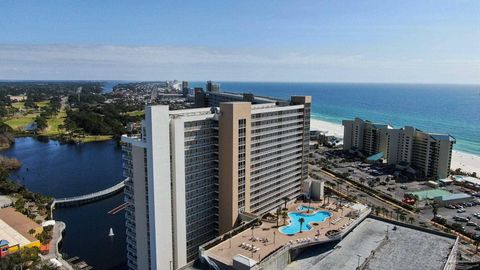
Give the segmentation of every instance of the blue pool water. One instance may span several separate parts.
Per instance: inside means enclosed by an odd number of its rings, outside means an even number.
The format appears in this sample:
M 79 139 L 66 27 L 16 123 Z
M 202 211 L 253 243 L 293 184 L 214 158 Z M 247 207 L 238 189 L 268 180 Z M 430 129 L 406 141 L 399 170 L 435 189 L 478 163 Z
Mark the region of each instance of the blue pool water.
M 315 210 L 315 207 L 310 207 L 303 205 L 300 206 L 296 209 L 299 211 Z
M 299 219 L 301 218 L 305 219 L 302 225 L 302 231 L 309 231 L 312 227 L 308 224 L 316 222 L 323 222 L 333 214 L 327 211 L 317 211 L 316 213 L 310 214 L 294 212 L 289 212 L 288 215 L 290 218 L 290 225 L 286 226 L 280 228 L 279 231 L 284 234 L 294 234 L 300 232 L 300 224 Z

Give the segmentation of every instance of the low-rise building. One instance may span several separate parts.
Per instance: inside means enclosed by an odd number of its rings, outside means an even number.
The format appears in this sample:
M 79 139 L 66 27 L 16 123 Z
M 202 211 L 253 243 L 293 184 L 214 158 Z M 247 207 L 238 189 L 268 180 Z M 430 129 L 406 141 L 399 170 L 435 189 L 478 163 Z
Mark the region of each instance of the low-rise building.
M 28 248 L 35 247 L 40 248 L 40 241 L 33 236 L 43 232 L 43 227 L 24 215 L 18 212 L 14 208 L 8 207 L 0 209 L 0 258 L 26 247 Z

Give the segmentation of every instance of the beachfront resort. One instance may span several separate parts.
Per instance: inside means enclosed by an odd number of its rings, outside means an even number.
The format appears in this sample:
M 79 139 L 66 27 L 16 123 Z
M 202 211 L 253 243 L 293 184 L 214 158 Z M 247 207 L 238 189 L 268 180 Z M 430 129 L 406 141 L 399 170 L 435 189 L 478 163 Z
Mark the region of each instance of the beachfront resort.
M 382 160 L 389 165 L 393 165 L 416 174 L 418 174 L 426 178 L 440 179 L 448 177 L 450 171 L 453 146 L 456 142 L 455 138 L 448 134 L 433 133 L 425 132 L 410 126 L 397 129 L 387 124 L 365 121 L 359 118 L 352 120 L 343 120 L 344 132 L 343 145 L 343 149 L 349 151 L 357 151 L 361 154 L 365 155 L 370 162 L 377 162 Z
M 309 173 L 311 96 L 293 96 L 287 100 L 220 91 L 219 87 L 207 87 L 207 91 L 197 88 L 195 92 L 196 109 L 170 110 L 167 105 L 147 106 L 140 134 L 122 137 L 124 173 L 127 178 L 125 190 L 127 239 L 128 269 L 187 269 L 196 261 L 208 269 L 282 269 L 291 266 L 299 254 L 308 247 L 334 246 L 351 233 L 369 216 L 371 209 L 365 205 L 337 197 L 333 199 L 324 197 L 324 178 L 311 179 Z M 455 243 L 455 239 L 442 235 Z M 373 260 L 365 255 L 365 261 Z
M 122 137 L 123 149 L 124 174 L 128 178 L 125 189 L 125 201 L 130 205 L 126 208 L 127 246 L 128 265 L 130 269 L 178 269 L 198 258 L 199 246 L 254 218 L 261 216 L 298 197 L 312 194 L 318 200 L 323 199 L 323 181 L 308 179 L 308 164 L 311 96 L 293 96 L 287 100 L 243 94 L 220 92 L 219 87 L 210 86 L 205 90 L 196 88 L 195 93 L 195 103 L 199 108 L 170 111 L 168 106 L 157 105 L 146 108 L 141 134 Z

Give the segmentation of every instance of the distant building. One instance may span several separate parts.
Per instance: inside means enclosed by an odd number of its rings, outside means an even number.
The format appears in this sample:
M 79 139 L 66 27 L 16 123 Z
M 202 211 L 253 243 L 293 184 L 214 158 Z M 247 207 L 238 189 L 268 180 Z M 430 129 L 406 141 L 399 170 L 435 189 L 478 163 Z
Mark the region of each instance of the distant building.
M 33 230 L 34 234 L 38 234 L 43 231 L 43 227 L 21 213 L 16 211 L 13 207 L 10 207 L 0 209 L 0 258 L 26 247 L 28 248 L 35 247 L 40 248 L 40 241 L 33 236 L 29 231 Z
M 222 92 L 213 92 L 205 91 L 201 88 L 195 88 L 195 107 L 218 107 L 220 103 L 225 102 L 236 102 L 240 101 L 249 102 L 253 104 L 259 104 L 274 103 L 280 105 L 288 105 L 288 103 L 283 100 L 278 99 L 270 97 L 257 96 L 250 93 L 244 93 Z
M 19 95 L 15 96 L 11 95 L 7 95 L 7 96 L 10 100 L 12 102 L 21 102 L 26 100 L 27 96 L 25 95 Z
M 403 128 L 396 129 L 389 125 L 373 123 L 369 121 L 365 121 L 359 118 L 353 120 L 344 120 L 342 123 L 344 127 L 344 135 L 343 150 L 358 150 L 367 156 L 371 156 L 382 153 L 381 157 L 383 157 L 388 164 L 408 164 L 421 173 L 424 177 L 445 178 L 448 176 L 451 163 L 451 157 L 453 145 L 457 141 L 453 137 L 447 134 L 443 134 L 424 132 L 408 125 Z
M 207 97 L 206 99 L 206 94 L 203 89 L 204 88 L 199 87 L 195 87 L 197 88 L 194 88 L 194 101 L 195 107 L 199 108 L 206 107 L 208 106 Z
M 182 91 L 183 97 L 187 97 L 189 94 L 189 90 L 190 90 L 189 86 L 189 82 L 187 81 L 182 81 Z
M 219 93 L 220 91 L 220 84 L 212 82 L 213 81 L 207 81 L 206 90 L 207 92 L 212 93 Z
M 169 111 L 168 106 L 147 106 L 141 138 L 122 136 L 124 155 L 124 172 L 128 180 L 124 191 L 126 203 L 130 203 L 126 209 L 127 258 L 129 269 L 177 269 L 197 258 L 199 246 L 238 225 L 243 214 L 261 215 L 283 204 L 283 198 L 294 199 L 302 194 L 302 182 L 308 178 L 308 163 L 311 96 L 294 96 L 284 101 L 241 94 L 205 92 L 200 88 L 195 88 L 196 100 L 203 108 Z M 321 196 L 318 182 L 308 187 L 314 190 Z M 243 98 L 248 98 L 251 102 L 245 102 Z

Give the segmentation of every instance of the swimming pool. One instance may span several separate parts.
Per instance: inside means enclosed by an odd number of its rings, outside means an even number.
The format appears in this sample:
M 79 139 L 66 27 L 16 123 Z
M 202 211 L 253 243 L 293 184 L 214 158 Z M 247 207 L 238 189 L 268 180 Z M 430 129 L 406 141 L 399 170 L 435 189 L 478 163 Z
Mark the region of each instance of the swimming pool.
M 297 207 L 297 210 L 300 211 L 304 211 L 311 210 L 311 211 L 315 210 L 315 207 L 310 207 L 303 205 L 301 205 Z
M 290 218 L 288 226 L 284 226 L 278 229 L 282 234 L 294 234 L 300 232 L 300 224 L 299 219 L 301 218 L 305 219 L 302 225 L 302 231 L 308 231 L 312 229 L 311 223 L 318 222 L 322 222 L 333 215 L 327 211 L 317 211 L 316 213 L 310 214 L 295 212 L 289 212 L 288 215 Z

